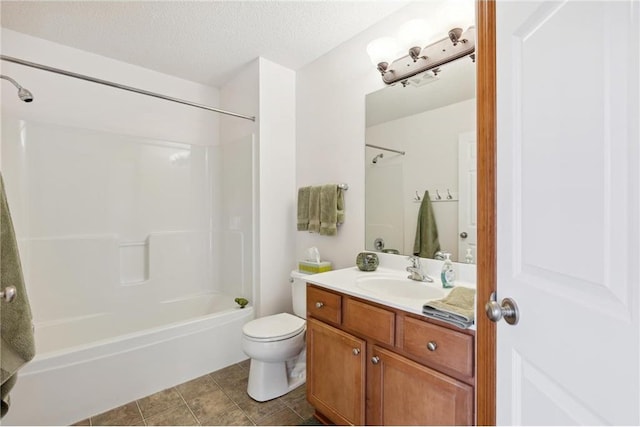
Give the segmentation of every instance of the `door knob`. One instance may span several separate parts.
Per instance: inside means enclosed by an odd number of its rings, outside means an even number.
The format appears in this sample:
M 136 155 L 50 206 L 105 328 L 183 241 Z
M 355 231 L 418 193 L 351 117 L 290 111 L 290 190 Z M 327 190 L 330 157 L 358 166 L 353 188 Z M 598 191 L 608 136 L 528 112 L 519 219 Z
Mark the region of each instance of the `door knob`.
M 380 358 L 377 356 L 373 356 L 371 359 L 372 364 L 378 364 L 380 362 Z
M 464 239 L 468 237 L 468 236 L 467 232 L 461 232 L 460 235 L 460 237 Z
M 503 318 L 508 324 L 513 325 L 517 324 L 519 320 L 519 311 L 516 302 L 510 298 L 504 298 L 499 304 L 497 301 L 497 297 L 495 292 L 493 292 L 490 297 L 490 301 L 486 303 L 485 308 L 487 316 L 491 321 L 496 322 Z

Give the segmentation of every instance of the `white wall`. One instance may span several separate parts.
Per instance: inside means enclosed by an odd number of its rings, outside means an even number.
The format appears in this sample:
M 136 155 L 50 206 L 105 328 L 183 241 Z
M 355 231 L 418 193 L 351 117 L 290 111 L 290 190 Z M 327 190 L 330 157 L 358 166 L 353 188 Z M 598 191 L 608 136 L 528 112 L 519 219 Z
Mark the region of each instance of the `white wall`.
M 260 57 L 260 142 L 259 146 L 260 158 L 260 222 L 259 226 L 260 274 L 260 304 L 257 315 L 265 315 L 292 310 L 290 282 L 288 280 L 290 271 L 295 267 L 295 233 L 296 225 L 295 202 L 295 154 L 296 150 L 295 127 L 295 72 Z
M 254 260 L 255 302 L 257 314 L 261 316 L 292 310 L 290 286 L 288 281 L 289 273 L 295 265 L 294 247 L 295 211 L 295 72 L 263 58 L 259 58 L 246 67 L 231 81 L 221 89 L 221 100 L 226 109 L 257 116 L 256 123 L 235 119 L 231 117 L 222 119 L 221 140 L 225 143 L 254 132 L 256 139 L 256 173 L 255 182 L 257 206 L 255 213 L 257 224 L 255 235 L 256 249 Z
M 350 186 L 345 194 L 346 216 L 344 224 L 339 227 L 337 236 L 321 236 L 302 231 L 296 233 L 296 257 L 303 257 L 307 247 L 315 246 L 319 248 L 322 258 L 333 262 L 334 269 L 355 265 L 356 254 L 364 249 L 364 209 L 365 95 L 384 87 L 380 75 L 370 61 L 366 51 L 367 44 L 372 40 L 381 36 L 392 35 L 402 23 L 415 18 L 426 17 L 441 4 L 437 2 L 415 2 L 366 30 L 297 72 L 297 172 L 297 187 L 342 181 Z

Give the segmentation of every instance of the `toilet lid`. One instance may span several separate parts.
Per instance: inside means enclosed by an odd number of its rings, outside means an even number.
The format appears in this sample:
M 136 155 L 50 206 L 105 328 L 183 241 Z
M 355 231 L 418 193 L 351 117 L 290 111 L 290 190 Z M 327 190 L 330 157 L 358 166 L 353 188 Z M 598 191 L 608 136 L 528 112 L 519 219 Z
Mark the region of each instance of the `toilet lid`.
M 274 315 L 268 316 L 256 319 L 246 323 L 243 327 L 243 332 L 245 336 L 256 339 L 265 340 L 273 340 L 273 341 L 285 339 L 296 335 L 305 329 L 305 320 L 288 313 L 281 313 Z

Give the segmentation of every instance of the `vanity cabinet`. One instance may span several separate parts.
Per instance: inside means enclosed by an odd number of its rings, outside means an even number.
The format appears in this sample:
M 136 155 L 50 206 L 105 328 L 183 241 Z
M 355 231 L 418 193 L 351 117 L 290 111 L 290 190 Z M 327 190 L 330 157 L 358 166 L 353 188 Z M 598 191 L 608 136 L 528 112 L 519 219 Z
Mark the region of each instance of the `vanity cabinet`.
M 369 400 L 367 419 L 367 425 L 473 425 L 473 387 L 430 368 L 415 362 L 392 351 L 374 345 L 370 357 L 371 364 L 367 367 L 368 391 L 367 395 Z
M 315 408 L 336 424 L 350 425 L 365 425 L 365 367 L 366 341 L 358 338 L 312 318 L 307 321 L 307 366 L 313 365 L 314 369 L 307 372 L 307 387 L 308 397 Z
M 307 398 L 316 409 L 316 416 L 326 422 L 344 425 L 469 425 L 474 424 L 474 332 L 453 327 L 410 313 L 309 284 L 307 288 Z

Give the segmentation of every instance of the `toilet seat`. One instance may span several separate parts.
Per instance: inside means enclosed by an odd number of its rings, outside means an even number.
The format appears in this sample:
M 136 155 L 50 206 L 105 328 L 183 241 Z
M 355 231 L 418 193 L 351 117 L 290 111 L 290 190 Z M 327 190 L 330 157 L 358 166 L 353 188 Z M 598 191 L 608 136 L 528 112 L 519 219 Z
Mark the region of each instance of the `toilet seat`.
M 251 340 L 268 342 L 273 341 L 281 341 L 297 335 L 305 330 L 306 321 L 303 319 L 288 313 L 281 313 L 256 319 L 246 323 L 243 327 L 243 334 Z

